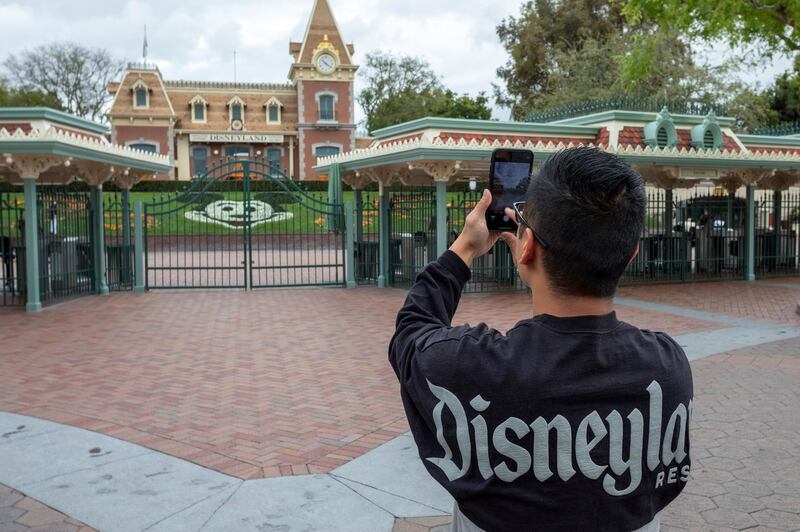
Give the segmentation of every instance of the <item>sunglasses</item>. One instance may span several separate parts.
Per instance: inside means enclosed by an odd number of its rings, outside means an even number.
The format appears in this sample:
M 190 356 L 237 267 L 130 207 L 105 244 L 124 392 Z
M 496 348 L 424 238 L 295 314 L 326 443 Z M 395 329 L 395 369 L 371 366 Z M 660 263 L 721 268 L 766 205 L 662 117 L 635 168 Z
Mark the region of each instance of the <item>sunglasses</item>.
M 526 203 L 524 200 L 519 202 L 514 202 L 512 205 L 516 215 L 516 221 L 519 226 L 525 226 L 531 230 L 535 238 L 539 243 L 543 249 L 547 249 L 548 245 L 540 236 L 534 228 L 528 223 L 523 214 L 524 208 Z

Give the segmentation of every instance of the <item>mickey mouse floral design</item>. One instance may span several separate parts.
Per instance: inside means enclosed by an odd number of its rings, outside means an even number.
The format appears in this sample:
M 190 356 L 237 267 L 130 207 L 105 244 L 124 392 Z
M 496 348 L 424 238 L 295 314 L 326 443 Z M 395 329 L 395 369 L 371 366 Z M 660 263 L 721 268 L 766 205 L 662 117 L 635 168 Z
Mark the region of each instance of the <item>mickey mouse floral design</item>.
M 185 217 L 190 220 L 200 222 L 210 223 L 234 229 L 242 229 L 245 225 L 246 208 L 244 201 L 218 200 L 207 205 L 204 210 L 186 212 Z M 293 212 L 276 212 L 270 204 L 257 200 L 251 200 L 248 207 L 249 212 L 250 226 L 254 227 L 259 225 L 287 220 L 293 218 Z

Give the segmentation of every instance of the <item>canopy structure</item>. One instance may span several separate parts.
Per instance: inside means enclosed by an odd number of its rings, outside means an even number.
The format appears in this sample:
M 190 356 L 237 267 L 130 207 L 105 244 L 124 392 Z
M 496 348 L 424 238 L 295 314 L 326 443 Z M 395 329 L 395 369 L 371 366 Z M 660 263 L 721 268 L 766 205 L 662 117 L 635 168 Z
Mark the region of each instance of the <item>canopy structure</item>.
M 576 146 L 589 146 L 619 155 L 640 171 L 649 187 L 665 190 L 665 219 L 672 217 L 673 190 L 711 184 L 733 196 L 744 186 L 747 191 L 748 218 L 746 231 L 751 239 L 755 232 L 753 191 L 758 188 L 776 191 L 776 214 L 780 214 L 780 192 L 800 184 L 800 133 L 773 136 L 736 133 L 735 119 L 713 115 L 671 114 L 665 106 L 659 113 L 615 109 L 562 118 L 548 122 L 513 122 L 435 118 L 425 118 L 375 131 L 373 142 L 365 148 L 318 159 L 314 170 L 321 174 L 335 174 L 357 191 L 374 182 L 378 182 L 382 226 L 388 222 L 386 188 L 396 183 L 407 185 L 436 185 L 436 231 L 437 253 L 443 252 L 447 244 L 447 186 L 459 180 L 487 179 L 491 153 L 498 148 L 519 148 L 532 150 L 536 167 L 554 152 Z M 385 273 L 389 260 L 388 241 L 392 236 L 381 232 L 381 273 Z M 753 279 L 753 240 L 745 243 L 747 251 L 746 278 Z
M 36 188 L 37 184 L 62 184 L 77 180 L 86 181 L 92 188 L 93 197 L 91 214 L 93 218 L 92 241 L 97 293 L 109 293 L 105 278 L 104 222 L 102 194 L 102 184 L 114 180 L 123 191 L 123 198 L 127 202 L 129 189 L 138 181 L 153 174 L 167 172 L 173 167 L 168 157 L 112 144 L 107 138 L 108 127 L 62 112 L 46 108 L 0 108 L 0 180 L 16 183 L 24 183 L 24 228 L 40 228 Z M 41 309 L 39 284 L 44 261 L 40 231 L 24 230 L 24 243 L 18 243 L 16 249 L 23 255 L 26 286 L 22 288 L 27 299 L 27 309 L 34 312 Z M 10 254 L 4 249 L 4 260 L 9 260 Z
M 539 164 L 554 152 L 573 146 L 591 146 L 617 154 L 640 169 L 648 181 L 664 188 L 710 180 L 730 180 L 731 174 L 747 185 L 772 175 L 779 170 L 790 171 L 788 187 L 800 181 L 800 134 L 781 137 L 738 135 L 733 131 L 734 119 L 713 116 L 671 115 L 664 109 L 660 114 L 617 110 L 549 123 L 531 123 L 425 118 L 376 131 L 374 142 L 367 148 L 318 159 L 316 171 L 327 174 L 332 164 L 338 164 L 343 181 L 358 189 L 370 182 L 420 184 L 487 176 L 489 160 L 494 149 L 503 147 L 531 149 Z

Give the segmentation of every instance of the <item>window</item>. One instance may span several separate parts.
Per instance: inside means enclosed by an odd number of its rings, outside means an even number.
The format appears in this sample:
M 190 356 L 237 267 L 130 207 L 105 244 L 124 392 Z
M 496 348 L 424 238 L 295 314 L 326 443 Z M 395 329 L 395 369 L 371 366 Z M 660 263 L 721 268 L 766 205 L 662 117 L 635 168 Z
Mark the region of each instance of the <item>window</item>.
M 714 149 L 715 145 L 714 133 L 709 128 L 705 132 L 703 139 L 703 147 L 709 150 Z
M 147 107 L 147 90 L 143 88 L 138 88 L 135 92 L 136 103 L 135 104 L 136 107 Z
M 325 157 L 329 156 L 338 155 L 341 151 L 339 147 L 335 146 L 320 146 L 316 148 L 315 153 L 316 157 Z
M 666 128 L 662 127 L 658 129 L 657 138 L 657 147 L 664 148 L 668 146 L 669 142 L 669 137 Z
M 242 108 L 240 104 L 234 104 L 231 108 L 231 120 L 242 120 Z
M 194 112 L 194 121 L 201 122 L 205 121 L 205 106 L 201 103 L 197 103 L 193 104 Z
M 133 96 L 133 108 L 149 108 L 149 100 L 150 90 L 147 84 L 142 79 L 138 79 L 132 84 L 131 89 Z
M 245 157 L 245 158 L 250 156 L 250 147 L 245 145 L 232 145 L 230 146 L 226 146 L 224 152 L 226 157 Z
M 271 177 L 280 177 L 281 173 L 280 169 L 282 153 L 280 148 L 268 148 L 267 151 L 267 160 Z
M 194 175 L 198 176 L 206 173 L 208 168 L 208 150 L 203 147 L 194 147 L 192 150 L 192 156 Z
M 334 96 L 329 94 L 324 94 L 319 96 L 319 120 L 325 120 L 332 121 L 335 119 L 334 110 Z
M 151 153 L 157 153 L 157 145 L 150 143 L 134 143 L 127 146 L 134 149 Z
M 268 109 L 268 122 L 275 123 L 280 122 L 279 113 L 279 106 L 276 104 L 271 104 Z

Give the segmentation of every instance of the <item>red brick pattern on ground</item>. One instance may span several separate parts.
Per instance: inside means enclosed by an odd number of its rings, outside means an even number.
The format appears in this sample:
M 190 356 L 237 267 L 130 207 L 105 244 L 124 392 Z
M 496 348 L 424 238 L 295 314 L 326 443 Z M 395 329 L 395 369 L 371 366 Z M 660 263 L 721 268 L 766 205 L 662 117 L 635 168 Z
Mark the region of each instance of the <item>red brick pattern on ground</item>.
M 659 285 L 621 288 L 618 295 L 665 304 L 759 320 L 765 320 L 800 326 L 800 317 L 796 313 L 797 306 L 800 301 L 800 291 L 790 288 L 778 286 L 772 287 L 760 283 L 754 284 L 738 281 L 736 282 L 717 282 L 697 283 L 689 285 Z M 800 282 L 798 276 L 771 280 L 776 283 L 793 284 Z
M 800 530 L 800 381 L 800 339 L 792 339 L 720 354 L 692 363 L 695 391 L 691 436 L 693 469 L 692 478 L 681 495 L 663 512 L 661 532 L 742 530 L 785 531 Z M 447 532 L 452 519 L 438 518 L 396 519 L 394 532 Z
M 409 430 L 400 404 L 398 383 L 387 362 L 387 346 L 405 291 L 362 288 L 355 290 L 333 289 L 302 289 L 247 292 L 232 291 L 152 292 L 142 296 L 126 294 L 79 299 L 50 308 L 35 316 L 15 310 L 0 310 L 4 342 L 0 357 L 0 410 L 30 415 L 89 429 L 130 441 L 243 479 L 326 472 Z M 525 293 L 464 296 L 455 323 L 486 321 L 504 331 L 530 313 L 530 297 Z M 619 316 L 641 327 L 680 334 L 724 325 L 620 306 Z M 669 287 L 671 291 L 693 293 L 697 286 Z
M 0 529 L 4 532 L 95 532 L 93 529 L 17 491 L 0 484 Z

